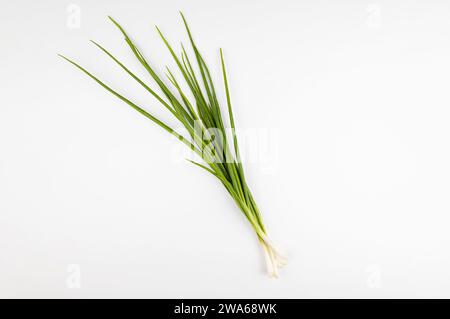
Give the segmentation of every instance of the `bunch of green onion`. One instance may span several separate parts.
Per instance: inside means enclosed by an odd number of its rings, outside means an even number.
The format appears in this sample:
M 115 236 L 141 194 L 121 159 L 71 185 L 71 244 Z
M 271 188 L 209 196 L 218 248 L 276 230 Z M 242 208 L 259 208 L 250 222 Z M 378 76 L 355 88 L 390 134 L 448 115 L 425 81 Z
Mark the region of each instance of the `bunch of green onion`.
M 194 60 L 190 59 L 184 46 L 181 44 L 181 54 L 177 55 L 157 26 L 156 28 L 163 41 L 174 60 L 194 100 L 190 100 L 184 92 L 179 82 L 169 68 L 166 68 L 166 76 L 172 86 L 166 84 L 153 68 L 149 64 L 143 54 L 121 26 L 113 19 L 109 17 L 122 34 L 128 46 L 135 57 L 146 70 L 159 89 L 158 93 L 137 76 L 120 61 L 101 45 L 93 41 L 92 42 L 123 69 L 130 76 L 136 81 L 173 115 L 185 129 L 188 137 L 182 135 L 160 120 L 113 89 L 75 62 L 61 55 L 60 56 L 78 68 L 115 96 L 173 135 L 203 159 L 204 164 L 188 160 L 215 176 L 223 185 L 252 226 L 263 249 L 269 277 L 278 277 L 278 269 L 285 264 L 286 260 L 279 251 L 269 239 L 259 210 L 246 181 L 239 150 L 225 66 L 222 49 L 220 49 L 220 55 L 227 106 L 232 137 L 228 138 L 223 117 L 210 72 L 195 43 L 185 18 L 181 12 L 182 19 L 194 54 Z

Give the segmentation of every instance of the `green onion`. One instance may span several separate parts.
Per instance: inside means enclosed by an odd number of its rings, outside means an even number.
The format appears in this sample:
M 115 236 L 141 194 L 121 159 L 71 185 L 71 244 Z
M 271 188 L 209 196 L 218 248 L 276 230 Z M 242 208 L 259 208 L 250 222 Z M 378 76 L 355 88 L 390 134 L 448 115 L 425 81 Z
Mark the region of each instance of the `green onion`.
M 158 93 L 146 84 L 104 47 L 93 41 L 91 42 L 102 51 L 165 107 L 186 130 L 188 137 L 182 135 L 141 107 L 111 88 L 77 63 L 61 55 L 60 56 L 75 66 L 115 96 L 168 132 L 173 135 L 198 155 L 204 163 L 189 161 L 213 175 L 220 181 L 252 226 L 263 249 L 269 277 L 278 277 L 278 268 L 285 264 L 286 260 L 269 239 L 259 210 L 246 181 L 239 150 L 223 53 L 220 48 L 220 55 L 223 79 L 232 141 L 230 141 L 226 131 L 225 123 L 210 72 L 195 43 L 185 17 L 180 13 L 194 54 L 193 60 L 189 57 L 183 45 L 181 47 L 181 54 L 177 55 L 158 27 L 156 29 L 178 68 L 193 98 L 192 102 L 183 91 L 179 82 L 169 68 L 166 68 L 166 76 L 172 86 L 166 85 L 164 81 L 150 65 L 142 53 L 126 32 L 113 18 L 109 17 L 122 34 L 131 52 L 154 81 L 160 92 Z

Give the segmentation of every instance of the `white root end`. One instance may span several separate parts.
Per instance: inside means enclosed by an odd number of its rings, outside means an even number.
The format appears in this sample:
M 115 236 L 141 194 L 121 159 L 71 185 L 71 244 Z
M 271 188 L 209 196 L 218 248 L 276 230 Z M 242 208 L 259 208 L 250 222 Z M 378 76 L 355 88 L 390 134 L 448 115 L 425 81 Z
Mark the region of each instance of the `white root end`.
M 271 259 L 269 251 L 265 243 L 263 242 L 261 242 L 264 252 L 264 257 L 266 264 L 266 266 L 269 277 L 273 277 L 274 275 L 274 269 L 272 259 Z
M 278 269 L 287 264 L 287 259 L 281 253 L 273 244 L 267 237 L 266 235 L 260 237 L 261 239 L 261 244 L 263 248 L 264 252 L 264 256 L 266 263 L 268 273 L 269 277 L 274 278 L 278 278 Z

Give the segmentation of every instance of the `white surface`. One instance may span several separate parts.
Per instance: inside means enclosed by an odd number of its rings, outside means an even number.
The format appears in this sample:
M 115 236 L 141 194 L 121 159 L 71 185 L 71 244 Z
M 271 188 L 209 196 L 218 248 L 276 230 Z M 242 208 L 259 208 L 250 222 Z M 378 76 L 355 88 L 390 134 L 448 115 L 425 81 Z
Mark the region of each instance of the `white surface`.
M 81 10 L 80 29 L 67 24 L 69 1 L 5 1 L 0 12 L 2 47 L 0 51 L 0 297 L 256 297 L 277 298 L 332 297 L 450 297 L 450 232 L 450 155 L 449 142 L 450 6 L 442 1 L 319 1 L 94 1 L 74 1 Z M 92 38 L 103 44 L 141 75 L 145 75 L 106 16 L 113 15 L 125 26 L 157 67 L 171 62 L 152 26 L 158 23 L 174 45 L 185 36 L 177 11 L 183 9 L 218 85 L 221 81 L 217 48 L 224 47 L 238 127 L 271 129 L 279 133 L 278 165 L 268 173 L 259 162 L 247 166 L 248 178 L 272 236 L 289 254 L 290 262 L 277 281 L 265 277 L 261 251 L 246 221 L 216 180 L 186 162 L 173 160 L 174 141 L 168 135 L 122 103 L 56 56 L 57 51 L 72 57 L 106 81 L 167 120 L 169 116 L 104 55 L 87 42 Z

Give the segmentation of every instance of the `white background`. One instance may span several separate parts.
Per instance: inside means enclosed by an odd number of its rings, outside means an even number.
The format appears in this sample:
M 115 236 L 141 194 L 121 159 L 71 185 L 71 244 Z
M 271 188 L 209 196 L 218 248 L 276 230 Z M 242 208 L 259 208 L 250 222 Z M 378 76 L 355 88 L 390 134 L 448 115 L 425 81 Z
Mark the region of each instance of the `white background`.
M 450 110 L 450 6 L 442 1 L 188 1 L 74 1 L 30 1 L 3 2 L 0 17 L 0 297 L 133 297 L 144 298 L 183 297 L 282 298 L 345 297 L 450 297 L 449 223 L 450 219 Z M 111 61 L 87 41 L 91 38 L 100 41 L 140 75 L 145 75 L 106 16 L 110 14 L 124 25 L 159 71 L 166 64 L 173 65 L 152 26 L 157 23 L 177 48 L 180 39 L 186 40 L 178 12 L 180 8 L 185 13 L 217 83 L 221 84 L 218 51 L 221 46 L 225 51 L 238 127 L 271 129 L 279 133 L 276 167 L 268 171 L 258 162 L 246 166 L 247 175 L 272 237 L 288 253 L 290 262 L 277 281 L 268 279 L 264 272 L 262 254 L 250 227 L 218 182 L 194 166 L 173 157 L 175 140 L 56 56 L 60 52 L 72 57 L 123 93 L 173 124 L 167 113 Z M 78 7 L 81 11 L 79 29 L 70 17 Z

